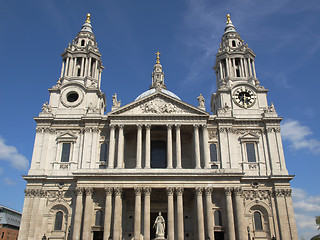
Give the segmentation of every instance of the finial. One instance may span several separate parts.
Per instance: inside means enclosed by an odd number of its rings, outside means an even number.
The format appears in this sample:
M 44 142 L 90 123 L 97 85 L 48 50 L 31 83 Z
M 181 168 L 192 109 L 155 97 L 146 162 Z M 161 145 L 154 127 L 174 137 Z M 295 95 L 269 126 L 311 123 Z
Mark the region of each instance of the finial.
M 90 16 L 90 13 L 87 13 L 87 18 L 85 22 L 87 23 L 91 23 L 90 18 L 91 14 Z
M 230 14 L 227 14 L 227 24 L 230 23 L 231 23 Z
M 160 59 L 159 55 L 161 54 L 158 50 L 155 54 L 157 55 L 156 59 L 156 63 L 159 64 L 160 64 Z

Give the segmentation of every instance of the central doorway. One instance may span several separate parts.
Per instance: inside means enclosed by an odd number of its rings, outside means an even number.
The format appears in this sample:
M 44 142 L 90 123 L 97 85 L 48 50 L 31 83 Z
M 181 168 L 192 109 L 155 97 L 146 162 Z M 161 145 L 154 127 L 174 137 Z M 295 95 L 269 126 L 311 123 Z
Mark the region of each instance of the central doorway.
M 159 212 L 151 212 L 150 221 L 151 229 L 150 231 L 151 239 L 154 239 L 156 236 L 156 228 L 154 227 L 154 223 L 156 218 L 159 214 Z M 161 212 L 161 214 L 165 221 L 165 238 L 167 235 L 167 213 L 165 212 Z
M 151 140 L 151 168 L 166 168 L 167 166 L 167 152 L 166 145 L 167 145 L 166 141 L 153 140 L 152 142 Z
M 94 231 L 93 234 L 93 240 L 103 240 L 103 231 Z

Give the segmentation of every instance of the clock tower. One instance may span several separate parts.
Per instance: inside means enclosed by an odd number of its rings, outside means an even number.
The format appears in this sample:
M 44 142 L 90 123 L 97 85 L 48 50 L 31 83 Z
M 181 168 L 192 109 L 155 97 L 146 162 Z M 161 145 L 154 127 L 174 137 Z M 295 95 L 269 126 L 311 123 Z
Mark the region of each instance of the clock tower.
M 266 94 L 268 90 L 261 86 L 256 76 L 255 63 L 255 55 L 237 32 L 228 13 L 226 26 L 216 58 L 214 69 L 217 76 L 217 89 L 216 93 L 212 94 L 211 103 L 211 109 L 214 114 L 226 116 L 239 117 L 259 117 L 268 107 Z

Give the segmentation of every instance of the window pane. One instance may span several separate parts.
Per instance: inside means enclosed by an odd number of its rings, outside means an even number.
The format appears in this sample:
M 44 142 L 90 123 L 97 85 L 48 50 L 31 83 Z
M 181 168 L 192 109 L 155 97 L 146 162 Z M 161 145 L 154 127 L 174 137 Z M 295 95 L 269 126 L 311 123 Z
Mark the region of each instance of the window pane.
M 218 161 L 217 156 L 217 148 L 216 144 L 211 144 L 210 147 L 210 151 L 211 161 L 214 162 Z
M 222 226 L 222 221 L 221 212 L 220 210 L 216 210 L 214 213 L 214 218 L 215 226 Z
M 54 230 L 62 230 L 62 224 L 63 216 L 63 212 L 59 211 L 56 213 L 55 220 Z
M 107 143 L 103 143 L 102 145 L 101 143 L 100 156 L 100 161 L 104 161 L 105 162 L 107 161 L 108 153 L 108 145 Z
M 63 143 L 62 149 L 61 162 L 69 162 L 69 158 L 70 154 L 71 143 Z
M 256 211 L 255 213 L 254 211 L 254 216 L 255 230 L 263 230 L 262 224 L 261 213 Z
M 254 143 L 247 143 L 246 146 L 247 152 L 247 156 L 248 162 L 256 162 L 255 149 Z

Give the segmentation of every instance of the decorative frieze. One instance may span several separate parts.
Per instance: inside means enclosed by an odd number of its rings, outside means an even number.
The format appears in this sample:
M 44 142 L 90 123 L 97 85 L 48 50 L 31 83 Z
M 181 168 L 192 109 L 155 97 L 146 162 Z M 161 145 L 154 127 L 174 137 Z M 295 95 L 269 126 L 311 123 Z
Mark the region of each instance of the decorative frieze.
M 277 197 L 291 197 L 292 193 L 292 189 L 276 189 L 273 191 L 273 195 Z
M 261 199 L 259 200 L 269 199 L 269 198 L 271 194 L 269 190 L 245 190 L 244 189 L 243 194 L 246 200 L 248 200 Z

